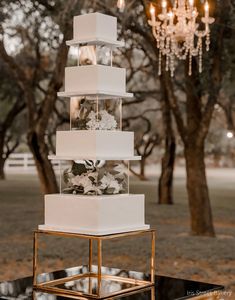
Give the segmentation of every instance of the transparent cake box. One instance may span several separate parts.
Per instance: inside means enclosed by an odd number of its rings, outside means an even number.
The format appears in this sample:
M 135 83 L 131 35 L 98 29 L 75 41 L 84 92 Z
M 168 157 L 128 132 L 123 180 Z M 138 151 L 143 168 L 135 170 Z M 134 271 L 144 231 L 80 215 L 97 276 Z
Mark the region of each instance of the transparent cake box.
M 80 46 L 78 51 L 79 55 L 78 61 L 78 65 L 82 66 L 83 65 L 105 65 L 107 66 L 112 64 L 112 51 L 109 47 L 101 45 L 88 45 L 84 46 Z
M 106 195 L 129 194 L 129 161 L 125 161 L 97 160 L 77 160 L 75 161 L 64 161 L 60 165 L 60 193 L 64 194 L 85 195 Z
M 71 130 L 122 130 L 122 99 L 102 99 L 102 100 L 86 97 L 74 97 L 70 99 L 70 118 Z

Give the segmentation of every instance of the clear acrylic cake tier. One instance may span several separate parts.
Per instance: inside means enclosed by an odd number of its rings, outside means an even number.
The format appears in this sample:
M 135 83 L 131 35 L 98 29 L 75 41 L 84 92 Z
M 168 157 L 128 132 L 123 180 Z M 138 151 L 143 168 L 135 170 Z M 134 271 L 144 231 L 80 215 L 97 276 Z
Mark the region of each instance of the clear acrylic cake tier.
M 91 45 L 87 45 L 85 46 L 81 46 L 77 49 L 78 59 L 78 64 L 79 66 L 96 65 L 101 65 L 112 66 L 112 50 L 106 46 L 100 45 L 95 45 L 97 46 Z
M 63 164 L 60 164 L 60 194 L 87 195 L 95 195 L 97 196 L 108 195 L 129 194 L 129 162 L 122 161 L 88 160 L 77 160 L 75 161 L 64 161 Z
M 122 99 L 118 98 L 114 99 L 103 99 L 102 101 L 98 101 L 98 99 L 90 99 L 87 97 L 72 97 L 70 100 L 70 128 L 72 131 L 77 130 L 111 130 L 122 130 Z

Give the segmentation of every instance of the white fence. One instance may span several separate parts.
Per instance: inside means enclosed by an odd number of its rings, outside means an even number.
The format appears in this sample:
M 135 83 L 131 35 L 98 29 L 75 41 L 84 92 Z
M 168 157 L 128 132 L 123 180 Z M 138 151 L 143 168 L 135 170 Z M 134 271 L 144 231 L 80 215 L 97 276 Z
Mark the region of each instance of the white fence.
M 5 169 L 7 172 L 10 171 L 18 171 L 16 170 L 28 172 L 30 171 L 34 171 L 36 170 L 34 161 L 33 156 L 31 153 L 12 153 L 8 158 L 6 161 L 5 165 Z M 54 167 L 57 167 L 58 165 L 58 161 L 55 161 L 53 160 L 51 161 Z

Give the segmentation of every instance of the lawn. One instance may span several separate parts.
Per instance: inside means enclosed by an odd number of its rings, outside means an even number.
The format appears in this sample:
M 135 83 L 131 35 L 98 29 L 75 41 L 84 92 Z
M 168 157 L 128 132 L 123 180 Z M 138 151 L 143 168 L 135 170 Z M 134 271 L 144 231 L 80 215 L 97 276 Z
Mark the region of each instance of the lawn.
M 201 237 L 194 237 L 189 235 L 190 223 L 185 184 L 185 175 L 182 169 L 176 169 L 174 183 L 174 194 L 175 204 L 171 206 L 158 206 L 157 201 L 157 175 L 152 175 L 148 181 L 141 182 L 131 177 L 131 193 L 146 193 L 146 221 L 157 230 L 156 257 L 156 266 L 158 274 L 223 284 L 235 292 L 235 171 L 231 169 L 208 169 L 208 177 L 214 221 L 217 238 Z M 7 180 L 0 182 L 0 267 L 0 281 L 31 275 L 32 271 L 32 245 L 33 231 L 38 225 L 43 223 L 43 197 L 40 192 L 37 176 L 33 174 L 9 174 Z M 43 264 L 43 271 L 78 265 L 84 262 L 87 252 L 87 241 L 54 238 L 50 237 L 39 242 L 44 255 Z M 139 270 L 145 270 L 148 265 L 147 259 L 149 254 L 148 238 L 138 239 L 133 237 L 131 240 L 106 242 L 105 247 L 105 264 L 109 266 Z

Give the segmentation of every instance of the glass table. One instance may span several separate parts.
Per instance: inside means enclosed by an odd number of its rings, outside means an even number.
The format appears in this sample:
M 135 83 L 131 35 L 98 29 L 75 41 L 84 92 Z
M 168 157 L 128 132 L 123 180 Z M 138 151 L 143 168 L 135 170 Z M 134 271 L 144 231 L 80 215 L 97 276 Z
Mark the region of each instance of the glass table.
M 223 286 L 219 285 L 187 280 L 156 275 L 155 286 L 139 290 L 134 292 L 116 296 L 115 299 L 142 300 L 163 300 L 204 299 L 220 299 L 219 295 L 223 289 Z M 15 280 L 2 282 L 0 284 L 0 299 L 18 299 L 27 300 L 31 299 L 38 300 L 54 300 L 69 299 L 61 294 L 51 294 L 33 290 L 33 277 L 27 277 Z M 80 266 L 50 273 L 39 274 L 38 280 L 41 282 L 48 280 L 58 279 L 65 276 L 71 276 L 82 273 L 87 266 Z M 77 281 L 75 280 L 57 286 L 63 290 L 67 289 L 85 292 L 91 284 L 94 291 L 97 285 L 96 281 L 88 283 L 87 279 Z M 118 275 L 126 278 L 133 277 L 139 280 L 143 279 L 144 280 L 148 279 L 150 275 L 142 273 L 102 267 L 102 272 L 112 275 Z M 105 280 L 102 284 L 104 298 L 109 299 L 112 299 L 108 297 L 104 297 L 111 292 L 123 289 L 122 285 L 127 283 L 109 281 Z M 76 299 L 85 299 L 80 297 L 76 297 Z

